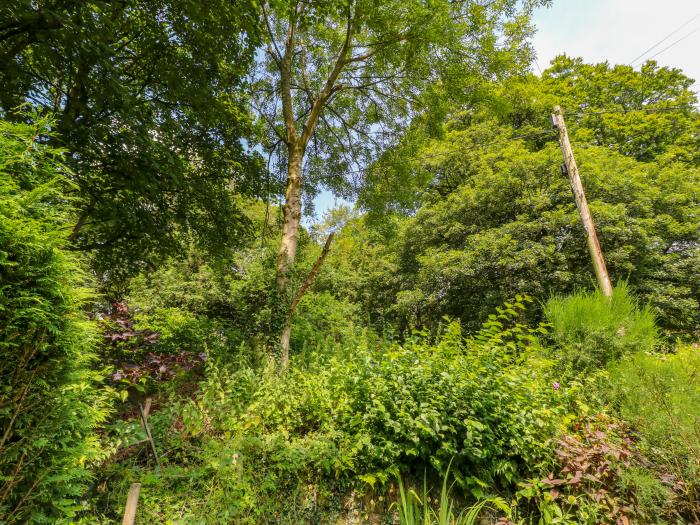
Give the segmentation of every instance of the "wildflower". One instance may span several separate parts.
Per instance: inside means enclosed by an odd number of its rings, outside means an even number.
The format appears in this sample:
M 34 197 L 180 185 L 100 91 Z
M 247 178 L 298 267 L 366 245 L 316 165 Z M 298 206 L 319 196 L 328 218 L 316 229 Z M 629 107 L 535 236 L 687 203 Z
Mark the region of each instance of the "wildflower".
M 560 386 L 559 382 L 555 382 L 557 381 L 553 382 L 552 386 L 555 391 L 559 390 Z

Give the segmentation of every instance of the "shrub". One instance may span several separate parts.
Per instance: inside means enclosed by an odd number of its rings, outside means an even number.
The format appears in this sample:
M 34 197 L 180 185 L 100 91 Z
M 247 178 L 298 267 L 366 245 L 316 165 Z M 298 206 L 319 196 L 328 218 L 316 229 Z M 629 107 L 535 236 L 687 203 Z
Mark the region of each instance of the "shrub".
M 345 300 L 338 299 L 327 292 L 312 292 L 306 294 L 302 299 L 297 310 L 293 321 L 291 342 L 294 349 L 304 352 L 305 347 L 318 346 L 323 346 L 328 338 L 338 341 L 353 341 L 358 324 L 358 310 L 357 305 Z
M 112 379 L 123 387 L 131 387 L 142 393 L 153 391 L 157 385 L 176 378 L 186 380 L 191 379 L 189 371 L 201 369 L 200 365 L 207 360 L 207 355 L 204 351 L 213 341 L 208 337 L 214 330 L 205 330 L 201 325 L 206 324 L 178 309 L 165 309 L 152 323 L 148 318 L 137 323 L 126 302 L 117 302 L 112 304 L 108 310 L 99 314 L 103 336 L 103 343 L 100 347 L 102 360 L 114 366 L 115 370 L 112 374 Z
M 577 408 L 574 385 L 553 386 L 552 362 L 541 358 L 531 331 L 514 321 L 521 302 L 504 307 L 476 337 L 463 337 L 458 323 L 446 323 L 439 337 L 418 333 L 402 344 L 383 343 L 370 333 L 336 342 L 334 335 L 293 357 L 290 368 L 282 375 L 273 365 L 256 371 L 241 360 L 235 369 L 210 361 L 199 393 L 192 399 L 173 399 L 150 417 L 159 448 L 170 451 L 163 458 L 164 474 L 143 489 L 154 491 L 166 509 L 152 520 L 179 518 L 186 522 L 217 523 L 219 519 L 239 523 L 330 523 L 347 510 L 353 491 L 386 496 L 398 470 L 404 475 L 421 478 L 427 470 L 429 481 L 445 477 L 451 459 L 450 477 L 456 479 L 455 491 L 468 499 L 481 498 L 502 490 L 513 494 L 520 480 L 543 473 L 552 462 L 554 437 L 567 426 Z M 140 468 L 135 474 L 104 475 L 124 479 L 119 492 L 122 498 L 130 480 L 145 478 Z M 187 477 L 188 504 L 178 496 Z
M 594 525 L 632 523 L 655 523 L 664 500 L 670 496 L 670 492 L 658 478 L 647 472 L 644 466 L 647 461 L 635 445 L 633 432 L 624 423 L 603 414 L 598 414 L 594 417 L 586 417 L 577 421 L 570 432 L 560 438 L 556 445 L 556 468 L 545 478 L 524 484 L 519 496 L 534 502 L 545 523 L 573 523 Z M 551 521 L 558 516 L 562 521 Z
M 448 462 L 454 456 L 453 472 L 458 484 L 475 497 L 483 497 L 487 491 L 512 488 L 518 480 L 541 467 L 551 455 L 551 438 L 568 422 L 568 392 L 553 389 L 549 362 L 538 359 L 532 350 L 525 350 L 515 358 L 506 341 L 493 344 L 490 338 L 485 342 L 463 337 L 457 323 L 451 323 L 435 345 L 420 337 L 402 346 L 393 346 L 383 352 L 362 356 L 343 376 L 348 408 L 340 417 L 346 431 L 356 434 L 356 443 L 362 444 L 358 452 L 358 466 L 363 472 L 374 473 L 381 481 L 384 469 L 400 464 L 407 468 L 432 466 L 439 475 L 445 475 Z
M 655 469 L 676 493 L 676 497 L 668 501 L 666 510 L 680 513 L 689 519 L 697 521 L 700 516 L 700 392 L 698 381 L 700 374 L 700 353 L 697 346 L 686 345 L 679 348 L 677 353 L 668 355 L 639 353 L 614 365 L 610 371 L 610 398 L 620 414 L 634 426 L 640 437 L 640 445 L 654 465 Z
M 0 120 L 0 328 L 0 426 L 3 430 L 0 436 L 0 523 L 47 523 L 73 513 L 90 476 L 86 466 L 102 454 L 93 430 L 107 415 L 106 397 L 95 387 L 101 376 L 89 370 L 94 348 L 94 329 L 80 310 L 89 296 L 77 257 L 65 250 L 66 222 L 70 211 L 66 205 L 66 170 L 62 164 L 60 152 L 44 147 L 37 141 L 48 130 L 48 122 L 42 120 L 37 126 L 13 125 Z
M 652 351 L 658 343 L 658 334 L 653 315 L 649 307 L 640 307 L 631 295 L 626 285 L 623 283 L 615 287 L 612 298 L 608 299 L 599 292 L 588 292 L 580 291 L 565 297 L 552 297 L 545 306 L 545 314 L 552 327 L 553 347 L 557 357 L 572 372 L 587 372 L 603 368 L 610 362 L 639 351 Z
M 241 427 L 250 432 L 331 439 L 337 450 L 335 458 L 317 464 L 318 472 L 357 476 L 371 486 L 391 480 L 393 467 L 399 465 L 406 471 L 420 471 L 429 466 L 439 475 L 444 475 L 449 461 L 454 457 L 453 473 L 461 487 L 477 497 L 497 488 L 512 488 L 518 480 L 539 468 L 551 455 L 551 439 L 568 421 L 571 399 L 568 388 L 554 390 L 550 370 L 551 362 L 537 357 L 537 351 L 526 345 L 536 338 L 510 317 L 517 306 L 511 305 L 497 316 L 474 338 L 464 338 L 458 323 L 447 324 L 442 335 L 434 343 L 426 334 L 417 334 L 402 345 L 374 344 L 368 339 L 349 348 L 313 352 L 314 357 L 291 369 L 282 377 L 272 376 L 262 382 L 243 416 Z

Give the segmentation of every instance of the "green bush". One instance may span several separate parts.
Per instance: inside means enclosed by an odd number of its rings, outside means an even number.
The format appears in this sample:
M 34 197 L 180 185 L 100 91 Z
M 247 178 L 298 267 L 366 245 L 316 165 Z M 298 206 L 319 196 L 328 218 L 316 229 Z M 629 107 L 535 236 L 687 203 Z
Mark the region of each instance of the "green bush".
M 640 446 L 652 462 L 654 468 L 678 494 L 676 498 L 668 501 L 667 510 L 683 511 L 687 517 L 697 520 L 700 515 L 700 388 L 698 381 L 700 374 L 700 353 L 697 346 L 686 345 L 679 348 L 677 353 L 668 355 L 639 353 L 614 365 L 610 371 L 610 398 L 622 417 L 632 424 L 640 435 Z
M 420 337 L 401 346 L 393 346 L 381 353 L 360 355 L 344 375 L 344 397 L 348 406 L 340 417 L 345 430 L 356 435 L 358 469 L 382 480 L 386 469 L 393 465 L 422 468 L 431 465 L 439 475 L 445 475 L 447 465 L 453 457 L 452 471 L 459 485 L 476 497 L 483 497 L 488 491 L 512 488 L 517 481 L 537 470 L 551 455 L 550 439 L 568 422 L 569 400 L 567 390 L 554 390 L 550 362 L 539 359 L 531 348 L 514 355 L 514 343 L 499 336 L 506 331 L 503 327 L 496 335 L 490 329 L 485 340 L 463 337 L 458 323 L 450 323 L 435 345 Z
M 324 341 L 293 356 L 290 368 L 282 375 L 273 364 L 258 370 L 250 367 L 242 358 L 234 365 L 221 366 L 215 359 L 207 365 L 206 378 L 194 399 L 173 398 L 151 416 L 156 440 L 164 451 L 164 475 L 143 487 L 154 496 L 152 522 L 166 518 L 201 523 L 237 522 L 242 523 L 332 523 L 345 511 L 353 490 L 385 496 L 398 470 L 412 478 L 422 478 L 427 469 L 429 482 L 445 476 L 451 459 L 450 478 L 456 479 L 455 492 L 468 501 L 502 491 L 513 494 L 520 480 L 543 473 L 553 458 L 553 440 L 569 423 L 578 409 L 576 384 L 554 385 L 553 361 L 542 359 L 532 331 L 518 324 L 511 314 L 524 305 L 518 302 L 505 307 L 474 337 L 464 337 L 458 323 L 447 323 L 438 337 L 418 333 L 402 344 L 385 343 L 369 332 L 337 341 L 332 334 Z M 136 470 L 102 473 L 111 480 L 121 479 L 117 498 L 123 499 L 129 481 L 144 479 L 143 461 L 135 461 Z M 180 495 L 186 485 L 188 497 L 185 503 Z
M 316 474 L 357 477 L 372 486 L 391 479 L 392 468 L 398 465 L 410 471 L 429 467 L 444 476 L 449 460 L 454 457 L 453 472 L 460 485 L 477 497 L 497 487 L 508 488 L 546 462 L 551 452 L 549 441 L 568 421 L 571 400 L 566 388 L 555 390 L 551 383 L 550 362 L 537 358 L 535 350 L 522 346 L 522 354 L 515 355 L 502 334 L 509 331 L 504 327 L 495 335 L 492 330 L 479 333 L 484 340 L 463 337 L 458 323 L 450 323 L 436 343 L 419 334 L 403 345 L 377 345 L 366 337 L 359 345 L 317 352 L 282 376 L 272 373 L 263 376 L 238 424 L 231 431 L 270 437 L 278 434 L 304 448 L 323 442 L 323 455 L 306 449 L 307 467 Z
M 291 343 L 295 350 L 303 351 L 314 346 L 322 346 L 326 344 L 328 337 L 337 342 L 348 342 L 354 340 L 360 324 L 357 305 L 346 300 L 338 299 L 328 292 L 309 292 L 303 297 L 295 313 L 293 321 Z
M 66 202 L 66 170 L 61 161 L 60 152 L 44 147 L 37 141 L 47 132 L 49 122 L 41 121 L 37 126 L 13 125 L 0 120 L 0 379 L 0 523 L 47 523 L 74 514 L 90 476 L 87 466 L 102 455 L 94 430 L 97 424 L 104 420 L 108 412 L 105 394 L 95 387 L 101 376 L 89 370 L 94 350 L 94 329 L 80 310 L 90 293 L 84 286 L 87 277 L 81 272 L 78 259 L 65 249 L 69 212 Z
M 568 296 L 550 298 L 545 307 L 545 314 L 552 327 L 553 348 L 558 359 L 571 371 L 581 373 L 604 368 L 608 363 L 639 351 L 652 351 L 658 343 L 658 334 L 653 314 L 648 307 L 639 307 L 624 283 L 615 287 L 611 300 L 605 297 L 599 291 L 593 292 L 580 291 Z

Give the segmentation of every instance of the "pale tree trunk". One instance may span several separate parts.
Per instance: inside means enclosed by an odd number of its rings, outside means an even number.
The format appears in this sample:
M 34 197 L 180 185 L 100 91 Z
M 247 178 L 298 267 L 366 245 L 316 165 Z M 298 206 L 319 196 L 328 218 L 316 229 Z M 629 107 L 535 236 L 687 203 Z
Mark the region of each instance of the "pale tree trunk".
M 282 236 L 277 262 L 276 277 L 276 283 L 280 301 L 286 301 L 289 290 L 289 273 L 293 266 L 296 256 L 302 211 L 302 170 L 303 152 L 301 146 L 297 143 L 289 146 L 289 157 L 288 178 L 285 196 Z M 280 364 L 282 368 L 286 368 L 289 361 L 289 349 L 291 330 L 291 319 L 288 318 L 280 338 Z
M 274 34 L 270 26 L 264 3 L 263 14 L 273 44 L 267 49 L 280 71 L 280 89 L 283 119 L 287 134 L 279 137 L 286 143 L 288 150 L 288 177 L 285 196 L 282 237 L 277 262 L 276 284 L 280 300 L 286 301 L 289 296 L 289 273 L 295 262 L 302 209 L 302 166 L 306 147 L 315 130 L 322 111 L 337 87 L 335 84 L 344 66 L 348 64 L 347 58 L 353 34 L 354 14 L 349 10 L 345 38 L 331 71 L 322 89 L 316 96 L 312 96 L 312 105 L 301 129 L 297 130 L 292 93 L 292 78 L 294 57 L 297 50 L 296 28 L 297 18 L 301 12 L 295 9 L 290 19 L 283 54 L 274 42 Z M 281 365 L 285 368 L 289 358 L 289 343 L 291 331 L 291 308 L 283 331 L 280 338 L 281 354 Z M 361 56 L 349 61 L 359 60 Z M 303 74 L 306 81 L 306 70 Z
M 276 279 L 277 289 L 282 299 L 288 294 L 289 272 L 294 264 L 297 248 L 299 231 L 302 213 L 302 169 L 303 151 L 297 143 L 289 146 L 289 156 L 288 177 L 285 198 L 285 204 L 283 214 L 283 222 L 282 237 L 277 260 Z
M 280 367 L 285 370 L 289 364 L 289 350 L 291 334 L 291 319 L 288 319 L 285 323 L 284 328 L 281 335 L 280 342 L 281 350 L 280 363 Z

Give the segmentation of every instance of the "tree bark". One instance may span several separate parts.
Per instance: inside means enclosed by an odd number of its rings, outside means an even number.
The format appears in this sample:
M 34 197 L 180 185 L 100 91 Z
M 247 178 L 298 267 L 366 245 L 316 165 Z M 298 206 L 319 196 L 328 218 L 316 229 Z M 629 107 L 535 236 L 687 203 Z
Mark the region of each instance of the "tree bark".
M 276 285 L 281 298 L 285 298 L 287 294 L 289 281 L 289 272 L 293 266 L 296 255 L 299 230 L 302 212 L 302 171 L 303 151 L 299 144 L 291 144 L 288 149 L 289 153 L 288 179 L 285 195 L 285 204 L 283 214 L 283 222 L 282 237 L 277 260 Z
M 306 147 L 315 130 L 322 112 L 337 87 L 336 82 L 344 66 L 348 63 L 347 58 L 353 36 L 354 14 L 348 6 L 346 33 L 343 43 L 334 62 L 333 67 L 323 87 L 317 96 L 313 96 L 310 111 L 301 129 L 297 133 L 297 123 L 294 112 L 294 103 L 292 95 L 292 80 L 295 54 L 297 50 L 296 26 L 298 18 L 303 10 L 292 9 L 289 21 L 283 55 L 275 42 L 275 36 L 269 25 L 269 19 L 263 3 L 263 13 L 271 41 L 268 51 L 272 56 L 280 72 L 280 91 L 282 106 L 282 114 L 287 134 L 285 141 L 288 149 L 288 177 L 285 195 L 282 236 L 277 262 L 276 285 L 280 300 L 287 301 L 289 294 L 289 273 L 295 261 L 302 210 L 302 168 Z M 280 344 L 282 352 L 281 363 L 284 369 L 288 361 L 289 345 L 291 330 L 291 315 L 290 313 L 280 339 Z

